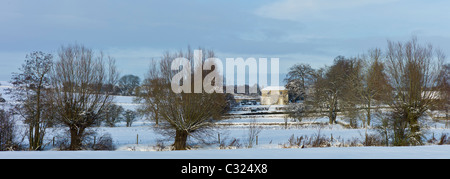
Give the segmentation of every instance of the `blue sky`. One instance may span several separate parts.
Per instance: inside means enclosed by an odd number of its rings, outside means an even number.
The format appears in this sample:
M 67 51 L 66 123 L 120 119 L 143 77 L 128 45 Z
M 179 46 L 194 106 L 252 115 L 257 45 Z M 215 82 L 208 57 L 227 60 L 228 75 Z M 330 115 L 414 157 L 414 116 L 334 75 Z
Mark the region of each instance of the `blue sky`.
M 231 0 L 162 0 L 158 1 L 150 0 L 142 1 L 100 0 L 0 0 L 0 81 L 8 81 L 11 75 L 23 62 L 26 54 L 32 51 L 42 51 L 53 54 L 60 46 L 78 42 L 96 50 L 101 50 L 115 58 L 122 74 L 132 74 L 143 76 L 147 70 L 151 58 L 159 58 L 164 51 L 185 49 L 189 45 L 194 48 L 198 46 L 215 50 L 219 59 L 243 57 L 268 58 L 275 57 L 280 59 L 280 73 L 286 73 L 289 67 L 296 63 L 308 63 L 316 68 L 331 64 L 337 55 L 355 56 L 375 47 L 385 49 L 387 40 L 404 41 L 415 35 L 423 43 L 430 43 L 442 49 L 446 54 L 450 56 L 450 1 L 439 0 L 433 1 L 405 0 L 328 0 L 263 0 L 253 1 Z

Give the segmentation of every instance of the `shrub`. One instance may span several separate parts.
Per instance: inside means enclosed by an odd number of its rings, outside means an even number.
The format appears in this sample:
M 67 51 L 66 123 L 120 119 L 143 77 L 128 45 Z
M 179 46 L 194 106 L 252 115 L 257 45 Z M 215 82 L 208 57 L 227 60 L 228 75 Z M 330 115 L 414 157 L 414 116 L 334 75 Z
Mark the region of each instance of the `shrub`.
M 229 141 L 226 139 L 224 139 L 220 142 L 219 147 L 221 149 L 235 149 L 240 148 L 242 147 L 242 143 L 241 145 L 239 139 L 233 138 Z
M 113 140 L 110 134 L 105 134 L 101 136 L 100 136 L 96 142 L 92 145 L 92 149 L 95 150 L 115 150 L 115 146 L 113 144 Z
M 4 151 L 19 150 L 20 146 L 18 142 L 15 142 L 15 122 L 13 121 L 10 113 L 6 111 L 2 110 L 0 110 L 0 151 Z
M 110 134 L 104 134 L 98 137 L 98 134 L 94 131 L 90 130 L 85 132 L 85 134 L 82 138 L 82 150 L 115 150 L 115 147 L 113 143 L 113 140 Z M 67 132 L 60 136 L 56 136 L 56 144 L 55 144 L 58 150 L 70 150 L 70 134 Z

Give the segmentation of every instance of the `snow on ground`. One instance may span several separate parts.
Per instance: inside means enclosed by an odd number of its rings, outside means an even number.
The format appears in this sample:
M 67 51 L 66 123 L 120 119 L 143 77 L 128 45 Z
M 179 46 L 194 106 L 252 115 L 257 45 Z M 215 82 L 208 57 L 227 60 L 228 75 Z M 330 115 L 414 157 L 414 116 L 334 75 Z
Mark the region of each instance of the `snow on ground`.
M 154 130 L 154 122 L 141 119 L 134 123 L 132 127 L 125 127 L 125 123 L 120 123 L 115 127 L 101 127 L 93 128 L 99 135 L 110 134 L 116 147 L 116 151 L 56 151 L 50 142 L 54 136 L 60 136 L 67 130 L 63 128 L 51 128 L 47 130 L 45 151 L 35 152 L 26 151 L 6 152 L 0 152 L 0 158 L 144 158 L 167 159 L 178 158 L 182 159 L 207 158 L 218 158 L 251 159 L 258 158 L 267 159 L 278 158 L 282 159 L 301 158 L 450 158 L 450 146 L 391 147 L 351 147 L 307 148 L 303 149 L 293 148 L 288 149 L 282 148 L 283 144 L 287 143 L 290 137 L 322 135 L 328 138 L 332 138 L 342 141 L 358 139 L 362 141 L 366 131 L 365 129 L 348 129 L 338 125 L 321 125 L 327 123 L 329 119 L 321 118 L 299 122 L 291 119 L 286 119 L 283 114 L 250 115 L 249 116 L 241 115 L 228 118 L 219 122 L 219 128 L 215 129 L 208 140 L 209 144 L 197 144 L 194 139 L 190 140 L 190 144 L 197 145 L 194 150 L 182 151 L 156 151 L 156 144 L 169 145 L 173 143 L 173 139 L 162 135 Z M 442 133 L 450 133 L 443 123 L 429 120 L 429 128 L 425 134 L 428 138 L 433 135 L 438 139 Z M 258 144 L 250 148 L 246 148 L 250 124 L 257 123 L 261 130 L 258 136 Z M 132 102 L 134 97 L 116 96 L 115 103 L 127 109 L 135 110 L 139 105 Z M 242 147 L 238 149 L 219 149 L 218 139 L 219 135 L 222 142 L 229 142 L 235 139 L 239 140 Z M 0 90 L 10 88 L 10 84 L 6 82 L 1 82 Z M 250 111 L 235 111 L 233 115 L 252 112 Z M 1 92 L 9 104 L 10 97 Z M 278 106 L 272 106 L 269 110 L 276 111 Z M 376 130 L 369 130 L 368 133 L 376 133 Z M 27 138 L 22 142 L 27 144 Z M 19 121 L 17 125 L 24 125 Z M 287 122 L 287 128 L 283 125 Z
M 142 124 L 135 127 L 100 127 L 95 130 L 100 134 L 110 133 L 117 149 L 114 151 L 56 151 L 48 146 L 45 151 L 37 152 L 26 151 L 6 152 L 0 152 L 0 158 L 93 158 L 97 159 L 108 158 L 119 159 L 123 158 L 132 159 L 137 158 L 148 159 L 256 159 L 307 159 L 311 158 L 316 159 L 328 158 L 332 159 L 347 158 L 450 158 L 450 146 L 445 146 L 431 145 L 415 147 L 339 147 L 317 148 L 282 148 L 281 144 L 287 143 L 290 135 L 300 136 L 304 135 L 308 136 L 320 134 L 329 137 L 331 134 L 335 138 L 343 140 L 355 138 L 363 138 L 365 129 L 346 129 L 338 125 L 323 126 L 291 127 L 286 129 L 281 126 L 263 126 L 259 135 L 259 144 L 249 148 L 244 147 L 237 149 L 220 149 L 214 138 L 210 140 L 213 144 L 205 145 L 195 149 L 186 151 L 157 151 L 155 147 L 158 141 L 163 142 L 166 146 L 173 143 L 172 139 L 163 136 L 156 132 L 151 124 Z M 245 145 L 248 133 L 248 126 L 239 125 L 235 126 L 228 126 L 215 131 L 221 134 L 221 140 L 230 140 L 234 138 L 240 140 L 241 144 Z M 449 133 L 450 129 L 432 129 L 437 138 L 440 133 Z M 55 130 L 52 134 L 48 134 L 47 139 L 59 132 Z M 136 138 L 138 136 L 139 144 L 136 144 Z M 55 129 L 61 131 L 61 129 Z
M 319 148 L 297 149 L 253 149 L 201 150 L 175 151 L 164 151 L 160 152 L 152 151 L 143 152 L 131 151 L 52 151 L 30 152 L 21 151 L 17 152 L 0 152 L 0 159 L 20 159 L 24 158 L 29 159 L 412 159 L 439 159 L 443 158 L 450 159 L 450 146 L 430 146 L 408 147 L 359 147 L 337 148 Z

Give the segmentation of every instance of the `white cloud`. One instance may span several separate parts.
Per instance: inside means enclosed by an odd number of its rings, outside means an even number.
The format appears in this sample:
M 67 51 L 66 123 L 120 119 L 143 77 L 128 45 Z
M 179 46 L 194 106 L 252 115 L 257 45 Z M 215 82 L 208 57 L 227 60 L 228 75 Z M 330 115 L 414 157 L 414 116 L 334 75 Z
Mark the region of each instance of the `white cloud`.
M 394 2 L 399 0 L 338 0 L 340 1 L 332 0 L 283 0 L 278 2 L 270 3 L 259 8 L 254 12 L 258 15 L 265 17 L 277 19 L 292 20 L 300 20 L 314 16 L 320 18 L 326 11 L 330 10 L 343 9 L 347 9 L 366 6 L 373 5 L 389 3 Z

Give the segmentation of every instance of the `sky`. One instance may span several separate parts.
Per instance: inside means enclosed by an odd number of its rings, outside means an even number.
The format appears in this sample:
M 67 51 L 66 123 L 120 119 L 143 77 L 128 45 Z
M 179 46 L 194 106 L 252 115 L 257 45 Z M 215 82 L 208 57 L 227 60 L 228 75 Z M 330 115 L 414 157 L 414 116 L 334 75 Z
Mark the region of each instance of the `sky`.
M 450 1 L 440 0 L 425 1 L 419 0 L 265 0 L 252 1 L 232 0 L 129 0 L 0 0 L 0 81 L 10 81 L 12 71 L 16 72 L 25 59 L 26 54 L 36 50 L 55 54 L 60 46 L 77 43 L 98 51 L 102 51 L 116 59 L 116 63 L 122 75 L 133 74 L 142 77 L 149 68 L 150 60 L 161 58 L 163 51 L 177 51 L 188 47 L 201 47 L 214 50 L 220 59 L 231 58 L 280 58 L 280 73 L 287 73 L 290 66 L 299 63 L 309 63 L 314 69 L 332 64 L 334 58 L 339 55 L 350 57 L 364 53 L 373 48 L 386 49 L 387 40 L 398 41 L 405 41 L 416 35 L 420 43 L 429 43 L 442 49 L 445 54 L 450 56 Z

